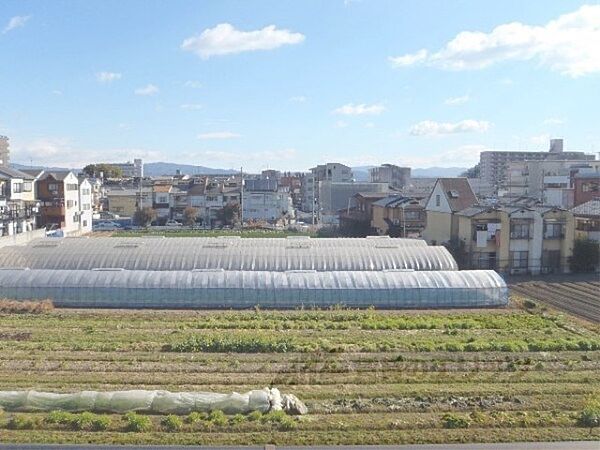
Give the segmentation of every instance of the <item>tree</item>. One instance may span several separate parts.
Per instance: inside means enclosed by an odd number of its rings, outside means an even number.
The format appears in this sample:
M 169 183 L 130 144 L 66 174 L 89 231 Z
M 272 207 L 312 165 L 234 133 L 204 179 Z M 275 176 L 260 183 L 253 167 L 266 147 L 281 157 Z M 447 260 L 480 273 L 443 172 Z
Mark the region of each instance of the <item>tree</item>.
M 137 210 L 134 214 L 133 219 L 134 223 L 140 226 L 147 227 L 157 218 L 157 213 L 153 208 L 149 207 L 144 207 Z
M 105 178 L 122 178 L 122 168 L 118 167 L 108 164 L 102 163 L 100 164 L 89 164 L 82 169 L 83 173 L 90 177 L 99 178 L 101 175 Z
M 217 211 L 216 215 L 217 219 L 226 225 L 232 225 L 238 220 L 240 212 L 240 207 L 238 203 L 229 202 L 224 207 Z
M 461 174 L 462 177 L 471 178 L 479 178 L 480 176 L 480 167 L 479 163 L 474 166 L 475 167 L 470 168 Z
M 183 212 L 184 222 L 185 225 L 192 226 L 194 225 L 199 214 L 199 210 L 197 208 L 191 207 L 186 207 Z
M 466 247 L 465 241 L 457 238 L 452 238 L 449 242 L 442 244 L 445 246 L 456 261 L 459 269 L 468 269 L 469 263 L 469 256 L 467 252 Z
M 594 240 L 586 239 L 576 239 L 574 245 L 573 250 L 573 254 L 569 261 L 570 265 L 570 270 L 573 272 L 593 272 L 600 264 L 600 244 Z

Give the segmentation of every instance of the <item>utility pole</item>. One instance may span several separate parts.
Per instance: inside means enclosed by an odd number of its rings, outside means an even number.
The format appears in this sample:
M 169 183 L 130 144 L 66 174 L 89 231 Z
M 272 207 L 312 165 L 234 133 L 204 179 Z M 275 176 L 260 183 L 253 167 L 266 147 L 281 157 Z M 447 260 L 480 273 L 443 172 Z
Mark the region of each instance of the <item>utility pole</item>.
M 243 206 L 244 185 L 243 171 L 243 167 L 240 167 L 240 176 L 241 180 L 240 187 L 241 185 L 240 194 L 240 213 L 241 229 L 243 230 L 244 225 Z

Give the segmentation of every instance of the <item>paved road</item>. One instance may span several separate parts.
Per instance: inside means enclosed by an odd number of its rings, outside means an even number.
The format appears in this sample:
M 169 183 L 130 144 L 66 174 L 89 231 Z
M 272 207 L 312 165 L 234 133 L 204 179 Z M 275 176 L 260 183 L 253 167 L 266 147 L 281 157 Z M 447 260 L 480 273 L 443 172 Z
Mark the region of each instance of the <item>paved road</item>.
M 365 446 L 312 446 L 308 447 L 290 446 L 262 446 L 242 447 L 247 450 L 376 450 L 600 450 L 600 441 L 576 441 L 578 442 L 518 443 L 492 444 L 449 444 L 433 445 Z M 235 450 L 241 447 L 223 446 L 202 447 L 194 446 L 111 446 L 87 445 L 34 445 L 0 444 L 0 450 L 55 450 L 59 449 L 72 450 L 191 450 L 195 449 L 212 450 Z

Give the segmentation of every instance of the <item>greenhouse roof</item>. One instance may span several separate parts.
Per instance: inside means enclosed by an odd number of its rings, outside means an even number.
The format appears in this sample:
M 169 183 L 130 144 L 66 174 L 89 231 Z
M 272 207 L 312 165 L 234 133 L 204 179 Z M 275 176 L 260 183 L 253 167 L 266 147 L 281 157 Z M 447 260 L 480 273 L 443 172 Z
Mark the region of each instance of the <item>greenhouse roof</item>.
M 88 270 L 98 268 L 119 268 L 131 270 L 148 270 L 163 271 L 205 269 L 272 271 L 302 270 L 333 271 L 403 269 L 426 270 L 457 270 L 457 264 L 446 248 L 439 246 L 427 246 L 420 240 L 386 238 L 382 239 L 318 239 L 296 238 L 292 239 L 174 238 L 109 238 L 53 238 L 36 240 L 25 246 L 4 247 L 0 255 L 0 268 L 11 268 Z

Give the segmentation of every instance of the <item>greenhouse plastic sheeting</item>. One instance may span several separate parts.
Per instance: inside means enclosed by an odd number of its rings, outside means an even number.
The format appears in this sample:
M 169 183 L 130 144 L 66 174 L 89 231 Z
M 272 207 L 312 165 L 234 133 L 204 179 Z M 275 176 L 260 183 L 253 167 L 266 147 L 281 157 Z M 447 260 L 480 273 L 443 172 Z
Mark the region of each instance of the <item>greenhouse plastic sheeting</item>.
M 52 299 L 57 306 L 68 307 L 155 308 L 249 308 L 257 305 L 268 308 L 326 307 L 334 305 L 345 305 L 349 307 L 406 308 L 485 307 L 506 305 L 508 300 L 507 285 L 496 272 L 489 270 L 457 271 L 333 271 L 329 272 L 305 271 L 272 272 L 260 271 L 156 271 L 98 270 L 47 270 L 3 269 L 0 273 L 0 297 L 15 299 Z
M 73 238 L 36 240 L 25 246 L 3 247 L 0 257 L 0 268 L 60 269 L 87 270 L 98 268 L 120 268 L 130 270 L 159 270 L 163 271 L 205 269 L 217 269 L 251 271 L 313 270 L 322 271 L 368 271 L 389 269 L 438 270 L 458 270 L 456 262 L 447 249 L 441 246 L 429 246 L 418 244 L 421 240 L 414 240 L 415 245 L 408 245 L 409 239 L 378 238 L 374 239 L 276 239 L 164 238 Z
M 61 410 L 75 412 L 83 411 L 98 412 L 123 413 L 131 411 L 150 413 L 171 414 L 188 414 L 193 411 L 206 412 L 221 410 L 227 414 L 246 413 L 257 411 L 265 413 L 272 410 L 282 410 L 294 414 L 306 414 L 306 407 L 292 394 L 281 394 L 277 388 L 265 388 L 261 390 L 254 390 L 241 394 L 235 392 L 227 394 L 204 392 L 183 392 L 175 393 L 159 390 L 136 390 L 107 392 L 87 391 L 65 394 L 31 391 L 0 391 L 0 408 L 11 411 L 48 411 Z

